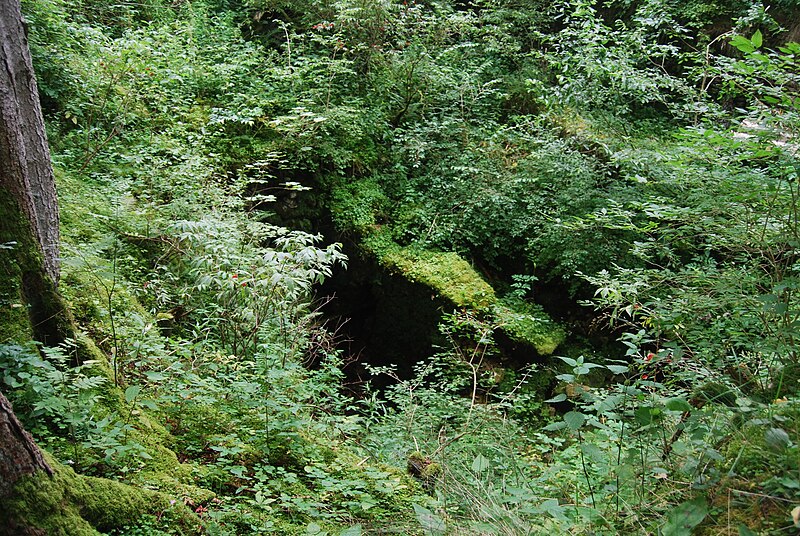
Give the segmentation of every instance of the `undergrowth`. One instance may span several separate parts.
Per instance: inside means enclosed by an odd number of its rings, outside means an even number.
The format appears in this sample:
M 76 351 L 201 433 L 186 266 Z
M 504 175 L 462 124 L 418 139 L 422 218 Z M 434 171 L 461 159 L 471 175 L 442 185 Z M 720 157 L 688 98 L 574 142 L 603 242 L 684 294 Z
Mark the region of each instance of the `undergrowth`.
M 102 529 L 120 535 L 179 534 L 186 528 L 166 514 L 174 503 L 194 510 L 198 531 L 210 534 L 719 534 L 788 533 L 798 527 L 798 299 L 797 44 L 779 46 L 782 3 L 773 15 L 755 1 L 726 6 L 697 0 L 685 12 L 666 2 L 555 3 L 474 2 L 160 2 L 29 0 L 24 2 L 59 188 L 64 258 L 61 286 L 83 335 L 58 348 L 38 348 L 24 332 L 0 341 L 0 385 L 39 444 L 82 475 L 103 476 L 155 491 L 175 502 L 131 526 L 118 519 Z M 414 366 L 353 366 L 327 326 L 314 290 L 348 263 L 333 234 L 442 303 L 440 331 L 446 345 Z M 708 12 L 727 17 L 736 34 L 704 34 Z M 582 354 L 564 340 L 617 341 Z M 22 305 L 3 295 L 3 303 L 18 324 Z M 302 221 L 306 231 L 289 229 L 285 221 Z

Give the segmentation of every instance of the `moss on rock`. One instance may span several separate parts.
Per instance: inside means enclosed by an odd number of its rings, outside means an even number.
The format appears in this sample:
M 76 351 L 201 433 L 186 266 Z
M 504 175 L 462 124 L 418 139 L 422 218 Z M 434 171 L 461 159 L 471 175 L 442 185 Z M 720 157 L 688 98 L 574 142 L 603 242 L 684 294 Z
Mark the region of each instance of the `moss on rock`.
M 533 346 L 539 355 L 551 355 L 555 350 L 565 339 L 564 329 L 553 321 L 538 305 L 520 300 L 510 300 L 504 299 L 498 301 L 494 308 L 495 318 L 501 330 L 514 342 L 519 342 Z
M 565 331 L 538 305 L 521 300 L 499 299 L 492 288 L 475 270 L 468 262 L 454 252 L 421 251 L 397 246 L 384 247 L 378 250 L 381 264 L 393 271 L 399 273 L 411 281 L 426 285 L 439 296 L 459 307 L 485 314 L 512 342 L 532 346 L 539 355 L 551 355 L 565 339 Z
M 454 252 L 440 252 L 400 246 L 389 237 L 388 233 L 381 230 L 362 238 L 362 248 L 377 259 L 379 264 L 391 272 L 401 275 L 409 281 L 425 285 L 439 297 L 448 301 L 457 307 L 479 313 L 484 320 L 493 323 L 511 342 L 532 347 L 541 356 L 551 355 L 565 339 L 565 330 L 550 317 L 539 305 L 518 299 L 498 298 L 494 290 L 467 261 Z
M 429 287 L 439 295 L 457 306 L 483 311 L 487 310 L 496 300 L 492 287 L 481 278 L 470 264 L 454 252 L 416 251 L 409 248 L 401 248 L 387 252 L 380 260 L 387 267 L 400 273 L 412 281 L 421 283 Z

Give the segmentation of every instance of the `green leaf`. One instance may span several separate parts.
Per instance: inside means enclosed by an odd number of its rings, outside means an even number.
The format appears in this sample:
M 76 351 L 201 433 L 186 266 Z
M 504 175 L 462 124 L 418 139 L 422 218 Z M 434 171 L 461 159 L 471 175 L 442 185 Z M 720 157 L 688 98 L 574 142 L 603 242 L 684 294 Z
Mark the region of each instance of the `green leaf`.
M 415 503 L 413 506 L 418 521 L 427 534 L 444 534 L 446 531 L 446 525 L 443 519 L 428 509 Z
M 543 402 L 547 403 L 556 403 L 565 401 L 567 399 L 567 395 L 563 393 L 559 394 L 552 398 L 548 399 Z
M 137 397 L 141 390 L 141 386 L 130 386 L 125 390 L 124 395 L 126 402 L 130 403 Z
M 569 366 L 573 367 L 577 366 L 578 362 L 574 359 L 568 357 L 558 356 L 554 356 L 568 364 Z
M 339 536 L 362 536 L 362 527 L 359 523 L 343 530 L 339 534 Z
M 647 425 L 652 424 L 659 412 L 655 408 L 647 406 L 637 408 L 634 412 L 634 416 L 637 423 L 643 426 Z
M 595 462 L 600 462 L 606 458 L 605 452 L 600 448 L 596 445 L 587 443 L 580 445 L 580 449 L 587 458 Z
M 585 422 L 585 414 L 575 411 L 570 411 L 564 415 L 564 421 L 569 428 L 573 431 L 577 431 Z
M 568 520 L 564 514 L 564 507 L 560 506 L 557 499 L 546 499 L 542 504 L 538 506 L 538 510 L 542 512 L 550 514 L 553 517 L 560 520 L 564 521 Z
M 756 536 L 758 535 L 746 526 L 747 525 L 740 524 L 738 528 L 738 530 L 739 536 Z
M 482 454 L 478 454 L 474 460 L 472 464 L 472 471 L 475 473 L 479 473 L 484 471 L 490 468 L 491 464 L 489 460 L 484 456 Z
M 700 497 L 680 504 L 667 514 L 666 519 L 666 523 L 662 528 L 661 532 L 663 536 L 691 536 L 693 528 L 700 524 L 708 514 L 708 506 L 705 498 Z
M 306 530 L 306 534 L 316 536 L 323 536 L 327 534 L 327 532 L 323 531 L 322 527 L 318 524 L 314 522 L 310 522 L 307 526 Z
M 742 36 L 737 35 L 732 38 L 730 44 L 745 54 L 752 53 L 755 49 L 752 42 L 748 39 Z
M 687 412 L 691 412 L 692 408 L 686 399 L 679 397 L 675 397 L 667 400 L 665 406 L 668 410 L 672 411 Z
M 146 371 L 145 374 L 148 380 L 154 382 L 163 381 L 166 377 L 162 372 L 152 371 Z
M 756 30 L 756 32 L 755 32 L 750 40 L 752 44 L 756 49 L 761 47 L 763 42 L 763 38 L 762 34 L 760 30 Z
M 557 431 L 563 429 L 567 426 L 565 422 L 561 421 L 557 422 L 551 423 L 542 428 L 544 429 L 542 430 L 549 431 Z
M 770 448 L 779 451 L 785 449 L 791 445 L 791 440 L 787 432 L 781 428 L 777 428 L 773 427 L 766 430 L 765 433 L 765 441 Z
M 158 407 L 155 401 L 151 400 L 144 399 L 139 401 L 139 405 L 146 408 L 154 411 L 158 409 Z

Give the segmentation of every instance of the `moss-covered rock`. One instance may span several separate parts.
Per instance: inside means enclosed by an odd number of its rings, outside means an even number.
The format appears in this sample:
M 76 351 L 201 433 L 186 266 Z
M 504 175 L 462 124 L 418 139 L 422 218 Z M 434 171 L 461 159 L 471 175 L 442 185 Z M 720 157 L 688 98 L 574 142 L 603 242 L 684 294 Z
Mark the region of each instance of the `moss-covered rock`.
M 526 344 L 534 347 L 539 355 L 551 355 L 565 339 L 565 331 L 547 315 L 541 307 L 535 304 L 519 300 L 512 300 L 504 299 L 498 301 L 494 308 L 494 316 L 499 327 L 513 342 Z
M 456 253 L 432 250 L 421 247 L 403 246 L 397 242 L 392 226 L 386 223 L 392 204 L 375 179 L 363 179 L 332 187 L 329 204 L 332 217 L 339 232 L 358 236 L 361 252 L 377 261 L 377 265 L 392 274 L 401 276 L 410 282 L 426 286 L 434 296 L 458 308 L 479 313 L 487 321 L 496 325 L 513 344 L 533 347 L 539 355 L 551 355 L 564 339 L 565 333 L 540 307 L 520 300 L 499 300 L 493 288 L 473 267 L 468 261 Z
M 412 281 L 422 283 L 457 306 L 483 311 L 487 310 L 496 300 L 492 287 L 481 278 L 470 264 L 454 252 L 418 251 L 408 248 L 398 248 L 387 251 L 381 259 L 384 266 L 400 273 Z
M 413 283 L 424 285 L 437 297 L 457 308 L 477 313 L 483 322 L 491 323 L 514 346 L 533 349 L 539 356 L 550 356 L 564 340 L 566 335 L 564 329 L 557 323 L 538 305 L 519 299 L 499 298 L 493 289 L 468 262 L 456 253 L 426 250 L 412 247 L 403 247 L 393 241 L 385 230 L 379 230 L 362 238 L 361 246 L 366 253 L 374 256 L 380 266 L 389 272 L 400 276 Z
M 492 288 L 467 261 L 455 253 L 420 250 L 399 246 L 377 236 L 365 242 L 379 258 L 380 263 L 392 272 L 400 274 L 410 281 L 425 285 L 437 295 L 459 308 L 474 311 L 482 315 L 514 343 L 532 347 L 541 356 L 551 355 L 565 339 L 564 329 L 555 322 L 538 305 L 521 300 L 499 299 Z

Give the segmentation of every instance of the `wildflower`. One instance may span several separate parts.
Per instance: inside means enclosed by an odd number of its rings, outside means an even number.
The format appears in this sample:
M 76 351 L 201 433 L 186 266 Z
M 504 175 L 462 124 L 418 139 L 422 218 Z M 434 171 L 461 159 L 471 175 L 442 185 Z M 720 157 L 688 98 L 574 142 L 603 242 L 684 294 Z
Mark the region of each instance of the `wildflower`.
M 642 374 L 641 377 L 642 380 L 647 380 L 649 377 L 649 375 L 645 373 L 646 374 Z
M 645 361 L 650 361 L 657 356 L 655 354 L 651 352 L 647 354 L 645 358 Z
M 232 277 L 232 279 L 238 279 L 238 274 L 234 274 L 230 277 Z

